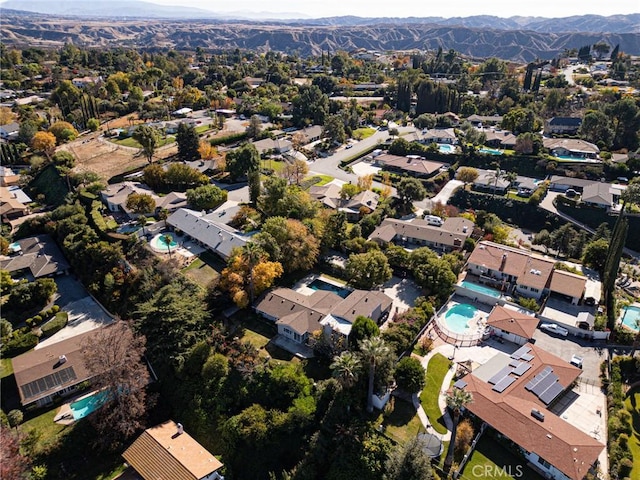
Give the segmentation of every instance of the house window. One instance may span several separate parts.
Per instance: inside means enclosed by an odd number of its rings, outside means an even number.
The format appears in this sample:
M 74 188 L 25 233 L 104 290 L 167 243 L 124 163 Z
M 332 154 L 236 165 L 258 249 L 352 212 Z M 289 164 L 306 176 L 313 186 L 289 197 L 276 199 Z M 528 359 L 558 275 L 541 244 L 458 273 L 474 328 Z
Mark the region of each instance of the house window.
M 539 293 L 539 289 L 531 287 L 530 290 L 535 293 Z
M 546 468 L 544 469 L 549 469 L 551 468 L 551 464 L 542 458 L 540 457 L 538 457 L 537 462 L 543 466 Z
M 301 338 L 299 334 L 298 333 L 294 333 L 293 337 L 295 341 L 298 341 L 299 342 Z
M 288 327 L 284 327 L 283 329 L 284 333 L 290 336 L 293 334 L 292 329 L 291 331 Z

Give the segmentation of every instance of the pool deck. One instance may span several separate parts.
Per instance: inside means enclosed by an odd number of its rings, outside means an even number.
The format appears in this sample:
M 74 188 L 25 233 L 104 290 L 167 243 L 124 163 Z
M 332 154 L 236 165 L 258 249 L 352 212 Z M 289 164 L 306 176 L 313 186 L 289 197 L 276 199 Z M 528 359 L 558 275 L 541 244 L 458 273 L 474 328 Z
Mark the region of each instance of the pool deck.
M 436 317 L 436 321 L 440 330 L 450 338 L 456 341 L 474 341 L 482 339 L 487 325 L 487 320 L 493 307 L 455 294 L 450 301 L 440 311 Z M 469 320 L 468 327 L 464 333 L 457 332 L 449 328 L 446 319 L 446 315 L 455 305 L 464 304 L 472 305 L 476 310 L 474 316 Z
M 73 424 L 76 420 L 74 419 L 71 407 L 71 404 L 88 397 L 93 395 L 97 393 L 97 390 L 94 390 L 87 393 L 82 393 L 71 397 L 62 405 L 60 407 L 58 412 L 54 418 L 54 422 L 58 424 L 65 425 L 69 425 Z
M 312 295 L 316 290 L 307 286 L 314 281 L 318 279 L 334 286 L 345 289 L 349 288 L 346 283 L 342 283 L 336 280 L 327 277 L 323 275 L 311 274 L 306 276 L 294 285 L 293 290 L 308 296 Z

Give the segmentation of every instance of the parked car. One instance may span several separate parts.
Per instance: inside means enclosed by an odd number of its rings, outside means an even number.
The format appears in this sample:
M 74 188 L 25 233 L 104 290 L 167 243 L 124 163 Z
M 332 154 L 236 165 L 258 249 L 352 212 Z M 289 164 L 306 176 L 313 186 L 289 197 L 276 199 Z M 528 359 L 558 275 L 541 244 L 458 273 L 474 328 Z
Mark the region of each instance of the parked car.
M 575 355 L 573 355 L 570 361 L 571 364 L 581 369 L 582 369 L 583 365 L 583 357 Z
M 443 221 L 441 217 L 432 215 L 426 215 L 425 218 L 426 222 L 430 225 L 435 226 L 442 226 L 444 222 Z
M 565 337 L 568 335 L 569 331 L 565 328 L 561 327 L 556 324 L 544 323 L 545 324 L 541 324 L 539 328 L 548 332 L 557 334 L 558 335 Z

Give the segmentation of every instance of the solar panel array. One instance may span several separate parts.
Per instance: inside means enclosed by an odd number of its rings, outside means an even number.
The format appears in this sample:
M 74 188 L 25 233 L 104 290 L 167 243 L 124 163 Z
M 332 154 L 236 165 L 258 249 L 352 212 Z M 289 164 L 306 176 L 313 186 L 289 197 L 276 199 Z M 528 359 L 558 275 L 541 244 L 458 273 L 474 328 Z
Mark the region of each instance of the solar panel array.
M 547 365 L 544 370 L 535 376 L 525 387 L 525 388 L 535 394 L 545 405 L 549 405 L 557 396 L 565 390 L 565 387 L 559 383 L 559 377 L 553 373 L 553 368 Z
M 465 380 L 460 379 L 454 383 L 454 387 L 460 389 L 462 389 L 467 386 L 467 382 L 463 381 Z
M 489 379 L 488 382 L 492 384 L 496 384 L 502 380 L 503 378 L 508 376 L 513 370 L 513 369 L 508 366 L 507 366 L 503 368 Z
M 61 386 L 73 380 L 77 380 L 77 377 L 73 367 L 68 367 L 48 375 L 21 386 L 22 393 L 25 400 L 35 397 L 56 387 Z
M 531 351 L 531 348 L 525 345 L 521 347 L 510 355 L 511 359 L 519 360 L 523 357 L 521 356 L 524 355 Z
M 517 380 L 513 377 L 507 375 L 494 385 L 492 389 L 493 390 L 499 393 L 501 393 L 508 387 Z
M 531 391 L 532 391 L 535 386 L 549 374 L 552 372 L 552 368 L 548 366 L 544 368 L 544 370 L 535 376 L 525 387 L 526 390 Z
M 553 384 L 538 397 L 545 405 L 549 405 L 556 397 L 564 391 L 564 387 L 558 382 Z

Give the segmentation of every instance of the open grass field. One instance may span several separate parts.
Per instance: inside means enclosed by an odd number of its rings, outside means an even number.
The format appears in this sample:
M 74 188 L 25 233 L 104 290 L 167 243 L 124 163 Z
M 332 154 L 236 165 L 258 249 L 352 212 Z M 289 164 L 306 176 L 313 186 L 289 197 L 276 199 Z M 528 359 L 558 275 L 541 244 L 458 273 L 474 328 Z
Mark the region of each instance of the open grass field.
M 395 398 L 393 411 L 386 418 L 381 416 L 380 421 L 376 424 L 382 424 L 384 428 L 384 434 L 401 444 L 405 443 L 411 439 L 416 437 L 419 432 L 423 427 L 421 422 L 413 405 L 406 401 Z
M 127 137 L 129 138 L 111 140 L 112 142 L 117 144 L 123 146 L 140 149 L 141 145 L 132 137 Z M 176 137 L 172 135 L 170 135 L 161 138 L 157 148 L 176 142 Z
M 633 457 L 633 467 L 631 472 L 629 478 L 640 478 L 640 387 L 636 387 L 628 392 L 627 396 L 624 403 L 626 408 L 631 414 L 631 423 L 632 433 L 630 436 L 628 443 L 630 449 Z
M 436 431 L 441 434 L 445 434 L 447 430 L 442 419 L 442 415 L 438 403 L 438 399 L 444 378 L 450 367 L 451 363 L 446 357 L 440 354 L 435 354 L 430 360 L 427 366 L 426 374 L 427 378 L 426 385 L 421 394 L 420 400 L 424 410 L 428 417 L 431 424 Z
M 366 127 L 362 128 L 359 128 L 353 131 L 353 135 L 352 133 L 353 138 L 357 138 L 361 140 L 365 139 L 373 135 L 376 131 L 374 128 Z
M 192 262 L 189 266 L 185 267 L 182 272 L 197 283 L 202 287 L 205 288 L 214 280 L 220 276 L 219 272 L 200 258 L 198 258 Z

